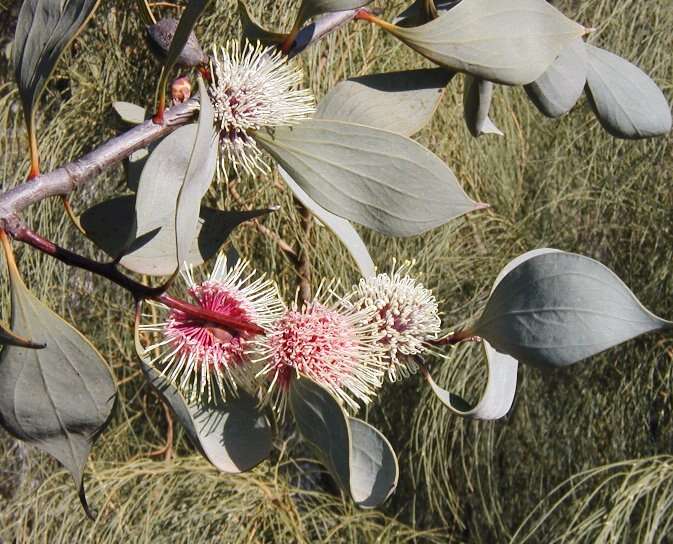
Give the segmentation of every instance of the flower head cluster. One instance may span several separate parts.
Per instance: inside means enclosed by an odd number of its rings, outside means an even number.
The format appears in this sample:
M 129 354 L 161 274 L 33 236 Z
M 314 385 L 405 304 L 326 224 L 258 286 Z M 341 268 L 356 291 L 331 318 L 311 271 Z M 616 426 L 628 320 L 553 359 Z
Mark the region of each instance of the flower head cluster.
M 280 389 L 282 403 L 293 378 L 300 373 L 320 384 L 352 408 L 358 409 L 358 400 L 366 404 L 381 384 L 385 368 L 380 356 L 381 352 L 378 343 L 378 332 L 373 320 L 373 308 L 354 309 L 346 307 L 340 299 L 333 303 L 320 301 L 316 298 L 300 307 L 295 303 L 283 315 L 260 342 L 261 360 L 266 364 L 259 374 L 267 376 L 270 382 L 269 391 L 270 395 L 276 386 Z
M 180 310 L 164 308 L 169 314 L 164 322 L 141 327 L 142 330 L 159 333 L 160 340 L 146 349 L 148 353 L 160 350 L 151 363 L 158 365 L 165 375 L 192 398 L 205 395 L 210 399 L 216 391 L 224 398 L 228 392 L 235 392 L 238 385 L 251 384 L 254 380 L 254 373 L 250 367 L 247 353 L 254 336 L 249 333 L 224 328 L 214 323 L 190 317 Z M 278 296 L 276 288 L 271 282 L 261 277 L 254 279 L 255 271 L 248 272 L 248 263 L 240 259 L 232 269 L 227 269 L 226 258 L 220 254 L 209 279 L 200 283 L 194 281 L 192 270 L 188 269 L 182 274 L 188 285 L 188 293 L 200 307 L 243 322 L 265 328 L 270 326 L 282 312 L 283 305 Z
M 385 351 L 384 358 L 388 365 L 388 376 L 393 381 L 415 371 L 417 367 L 413 357 L 427 350 L 427 341 L 439 337 L 441 323 L 435 298 L 428 289 L 407 274 L 413 263 L 406 263 L 397 269 L 393 266 L 390 274 L 384 273 L 362 279 L 354 288 L 349 298 L 356 309 L 375 307 L 376 311 L 373 320 L 380 332 L 379 342 Z
M 261 152 L 252 136 L 253 132 L 263 127 L 272 127 L 292 125 L 311 115 L 315 109 L 313 96 L 309 90 L 297 88 L 302 80 L 301 72 L 292 68 L 283 54 L 274 47 L 253 46 L 247 42 L 241 49 L 238 41 L 230 41 L 225 48 L 215 49 L 211 63 L 212 82 L 209 93 L 214 106 L 216 121 L 219 125 L 222 168 L 225 173 L 230 164 L 237 171 L 242 170 L 252 174 L 257 170 L 264 172 L 268 170 L 261 157 Z

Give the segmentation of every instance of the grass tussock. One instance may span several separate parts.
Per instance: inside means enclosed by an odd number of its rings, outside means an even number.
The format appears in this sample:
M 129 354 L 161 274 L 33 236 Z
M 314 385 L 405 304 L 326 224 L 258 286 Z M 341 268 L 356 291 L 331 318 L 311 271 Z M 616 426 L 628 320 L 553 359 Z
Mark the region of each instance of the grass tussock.
M 387 388 L 365 415 L 389 437 L 400 457 L 400 488 L 380 512 L 363 512 L 323 491 L 329 487 L 296 483 L 305 465 L 289 465 L 289 457 L 303 453 L 294 436 L 274 459 L 246 476 L 223 476 L 195 455 L 180 431 L 175 438 L 176 461 L 167 463 L 147 454 L 164 445 L 166 416 L 156 397 L 144 385 L 131 347 L 131 299 L 117 288 L 18 246 L 18 262 L 30 288 L 89 336 L 110 362 L 121 388 L 113 422 L 95 448 L 88 467 L 90 499 L 102 512 L 95 525 L 84 520 L 68 478 L 52 461 L 0 434 L 0 541 L 93 542 L 145 541 L 282 542 L 404 542 L 411 539 L 470 542 L 664 542 L 670 530 L 673 358 L 673 340 L 661 334 L 645 337 L 574 367 L 551 373 L 522 368 L 516 404 L 508 419 L 492 423 L 462 421 L 444 409 L 418 377 Z M 555 122 L 542 117 L 527 101 L 522 89 L 497 87 L 491 117 L 507 136 L 472 139 L 462 121 L 461 76 L 455 77 L 432 121 L 416 138 L 448 163 L 473 199 L 490 203 L 492 209 L 463 218 L 416 238 L 392 239 L 362 232 L 376 264 L 386 270 L 392 257 L 417 260 L 416 271 L 440 298 L 446 328 L 459 326 L 478 312 L 499 269 L 514 256 L 537 247 L 550 246 L 594 257 L 613 269 L 656 314 L 673 318 L 673 209 L 671 137 L 641 142 L 618 141 L 604 133 L 583 99 L 571 114 Z M 117 99 L 152 107 L 160 70 L 145 48 L 134 2 L 103 0 L 94 19 L 63 58 L 41 102 L 38 133 L 44 170 L 49 170 L 99 144 L 120 130 L 109 105 Z M 671 100 L 673 93 L 673 61 L 669 48 L 673 16 L 669 0 L 562 1 L 556 4 L 571 17 L 598 29 L 589 39 L 629 59 L 650 73 Z M 427 65 L 422 59 L 375 28 L 359 22 L 331 36 L 298 59 L 317 98 L 345 77 Z M 21 182 L 28 170 L 21 113 L 7 58 L 0 60 L 0 170 L 3 189 Z M 300 222 L 290 194 L 271 176 L 239 180 L 236 188 L 247 208 L 277 204 L 281 208 L 263 221 L 290 243 L 300 238 Z M 475 347 L 461 347 L 447 360 L 434 360 L 432 372 L 439 384 L 475 399 L 486 384 L 483 354 Z M 261 271 L 272 271 L 288 298 L 295 290 L 294 272 L 273 242 L 243 225 L 230 242 Z M 307 242 L 315 277 L 336 277 L 347 283 L 358 279 L 347 253 L 327 229 L 318 227 Z M 102 256 L 69 225 L 57 200 L 31 208 L 25 218 L 43 235 L 93 256 Z M 234 0 L 213 2 L 197 31 L 206 47 L 238 34 Z M 94 184 L 74 197 L 77 211 L 125 189 L 122 167 L 103 173 Z M 296 1 L 249 1 L 253 14 L 273 29 L 288 29 Z M 207 199 L 223 208 L 241 208 L 225 186 L 212 186 Z M 406 2 L 379 2 L 389 19 Z M 8 299 L 5 280 L 0 284 L 5 318 Z

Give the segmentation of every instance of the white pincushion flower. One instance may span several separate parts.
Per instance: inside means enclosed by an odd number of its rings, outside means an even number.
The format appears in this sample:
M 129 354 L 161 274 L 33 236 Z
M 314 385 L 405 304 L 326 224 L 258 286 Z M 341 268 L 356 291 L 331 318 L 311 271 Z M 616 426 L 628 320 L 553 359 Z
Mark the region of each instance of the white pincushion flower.
M 432 293 L 407 273 L 414 263 L 407 262 L 396 270 L 394 264 L 390 274 L 384 273 L 361 279 L 358 285 L 354 287 L 349 299 L 356 308 L 377 307 L 375 318 L 381 335 L 379 341 L 384 349 L 384 358 L 388 364 L 388 375 L 392 382 L 400 377 L 406 377 L 418 368 L 413 357 L 428 351 L 428 341 L 436 339 L 440 333 L 441 321 L 436 300 Z
M 309 90 L 298 88 L 303 78 L 301 72 L 292 67 L 285 56 L 275 47 L 252 46 L 248 42 L 241 48 L 238 41 L 230 41 L 226 46 L 219 49 L 214 48 L 211 64 L 212 83 L 208 91 L 214 107 L 216 122 L 219 126 L 222 170 L 226 173 L 229 166 L 253 174 L 257 171 L 268 172 L 268 166 L 263 162 L 260 150 L 252 137 L 255 131 L 261 128 L 293 125 L 310 116 L 315 110 L 314 97 Z

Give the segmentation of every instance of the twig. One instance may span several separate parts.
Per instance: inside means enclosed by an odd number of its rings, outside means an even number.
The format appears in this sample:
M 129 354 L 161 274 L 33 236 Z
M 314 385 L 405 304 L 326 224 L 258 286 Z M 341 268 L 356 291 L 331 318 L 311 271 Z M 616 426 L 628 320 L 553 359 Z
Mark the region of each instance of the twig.
M 23 242 L 63 262 L 68 265 L 84 269 L 107 279 L 129 291 L 136 300 L 149 299 L 159 302 L 169 307 L 181 311 L 191 318 L 212 323 L 227 328 L 254 334 L 264 334 L 264 330 L 259 326 L 230 317 L 175 298 L 165 293 L 166 286 L 152 287 L 136 281 L 122 274 L 116 267 L 115 263 L 101 263 L 70 251 L 55 244 L 32 231 L 15 218 L 13 221 L 5 221 L 5 231 L 16 240 Z

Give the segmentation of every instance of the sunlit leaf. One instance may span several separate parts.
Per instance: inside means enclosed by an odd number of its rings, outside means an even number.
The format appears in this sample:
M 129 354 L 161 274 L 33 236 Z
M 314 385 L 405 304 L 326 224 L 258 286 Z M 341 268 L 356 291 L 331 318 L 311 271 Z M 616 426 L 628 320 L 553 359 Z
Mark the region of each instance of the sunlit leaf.
M 160 372 L 151 364 L 139 340 L 136 327 L 136 349 L 141 363 L 141 367 L 146 379 L 170 407 L 195 447 L 219 470 L 226 473 L 238 473 L 250 470 L 267 458 L 271 450 L 271 431 L 269 421 L 260 410 L 254 397 L 242 390 L 237 395 L 224 400 L 219 397 L 210 401 L 198 401 L 188 402 L 176 387 Z
M 610 270 L 595 260 L 575 254 L 556 251 L 536 255 L 520 263 L 509 271 L 495 288 L 482 315 L 470 331 L 484 338 L 499 352 L 510 355 L 519 361 L 541 367 L 555 367 L 573 364 L 644 333 L 671 328 L 672 323 L 656 316 L 643 307 L 626 285 Z
M 375 275 L 375 267 L 367 248 L 359 235 L 350 222 L 327 211 L 310 198 L 306 193 L 291 177 L 282 167 L 278 167 L 279 172 L 284 181 L 290 188 L 297 199 L 341 240 L 355 261 L 363 277 L 367 277 Z
M 109 421 L 116 397 L 116 387 L 110 371 L 103 357 L 83 335 L 51 310 L 31 293 L 22 280 L 8 246 L 8 242 L 4 239 L 11 284 L 12 313 L 11 326 L 16 334 L 46 344 L 45 349 L 29 349 L 12 345 L 6 345 L 0 354 L 0 423 L 11 434 L 53 456 L 70 472 L 80 492 L 80 499 L 89 516 L 93 517 L 84 495 L 83 473 L 92 445 Z
M 384 29 L 433 62 L 453 70 L 469 73 L 482 79 L 510 85 L 527 84 L 538 78 L 549 66 L 563 48 L 586 32 L 582 26 L 570 20 L 544 0 L 463 0 L 446 15 L 420 26 L 408 28 L 387 24 L 380 24 Z
M 474 137 L 478 137 L 483 134 L 491 134 L 504 135 L 492 121 L 489 116 L 494 86 L 492 82 L 483 80 L 466 74 L 464 78 L 464 91 L 463 96 L 464 118 L 469 131 Z
M 389 442 L 382 433 L 364 421 L 353 417 L 348 417 L 351 434 L 350 480 L 350 488 L 353 499 L 358 505 L 364 508 L 374 508 L 383 503 L 395 490 L 399 476 L 399 467 L 395 453 Z
M 88 237 L 99 247 L 114 259 L 130 247 L 134 240 L 135 200 L 133 194 L 114 198 L 95 205 L 81 215 L 80 221 Z M 226 211 L 203 207 L 200 211 L 199 229 L 191 248 L 187 261 L 192 264 L 199 264 L 215 255 L 237 225 L 270 212 L 268 209 L 245 211 Z M 147 233 L 145 241 L 147 254 L 155 256 L 145 263 L 142 258 L 144 246 L 134 250 L 135 258 L 127 260 L 125 256 L 121 262 L 126 267 L 139 273 L 166 275 L 171 274 L 171 266 L 177 262 L 175 241 L 172 236 L 159 233 L 163 228 L 174 234 L 172 223 L 168 222 L 164 227 Z
M 260 146 L 267 150 L 310 197 L 330 212 L 388 235 L 407 236 L 418 234 L 445 223 L 451 219 L 480 207 L 465 194 L 451 171 L 438 157 L 416 142 L 398 134 L 352 123 L 314 119 L 293 127 L 282 127 L 257 133 L 255 137 Z
M 43 343 L 37 343 L 27 338 L 25 338 L 16 334 L 2 323 L 0 323 L 0 345 L 10 345 L 27 348 L 36 349 L 42 349 L 47 346 Z
M 537 79 L 525 87 L 528 96 L 541 113 L 548 117 L 557 118 L 569 112 L 577 102 L 585 87 L 587 71 L 587 57 L 586 48 L 583 40 L 578 38 L 565 48 L 547 70 Z
M 29 132 L 33 132 L 34 108 L 59 58 L 67 46 L 81 30 L 92 15 L 99 0 L 23 0 L 17 23 L 14 44 L 14 71 L 28 126 Z
M 599 121 L 605 130 L 615 137 L 632 139 L 647 138 L 667 134 L 671 129 L 672 118 L 669 104 L 659 87 L 640 69 L 626 60 L 606 50 L 586 44 L 588 56 L 587 87 L 587 95 Z
M 133 125 L 144 123 L 146 110 L 142 107 L 132 103 L 120 101 L 113 102 L 112 107 L 123 122 Z
M 215 127 L 214 120 L 215 113 L 203 80 L 199 75 L 198 81 L 200 97 L 200 106 L 196 137 L 180 189 L 178 194 L 175 215 L 176 250 L 177 262 L 181 264 L 189 259 L 189 253 L 198 232 L 201 201 L 211 183 L 215 173 L 217 163 L 218 141 L 218 133 Z
M 251 16 L 245 3 L 241 0 L 238 0 L 238 11 L 244 37 L 250 42 L 254 43 L 258 42 L 264 45 L 268 46 L 281 44 L 286 38 L 285 34 L 268 31 L 259 25 Z
M 411 70 L 368 75 L 343 81 L 334 86 L 320 102 L 314 117 L 324 119 L 350 122 L 396 132 L 405 136 L 410 136 L 425 126 L 431 119 L 443 95 L 445 87 L 454 75 L 450 71 L 439 68 Z

